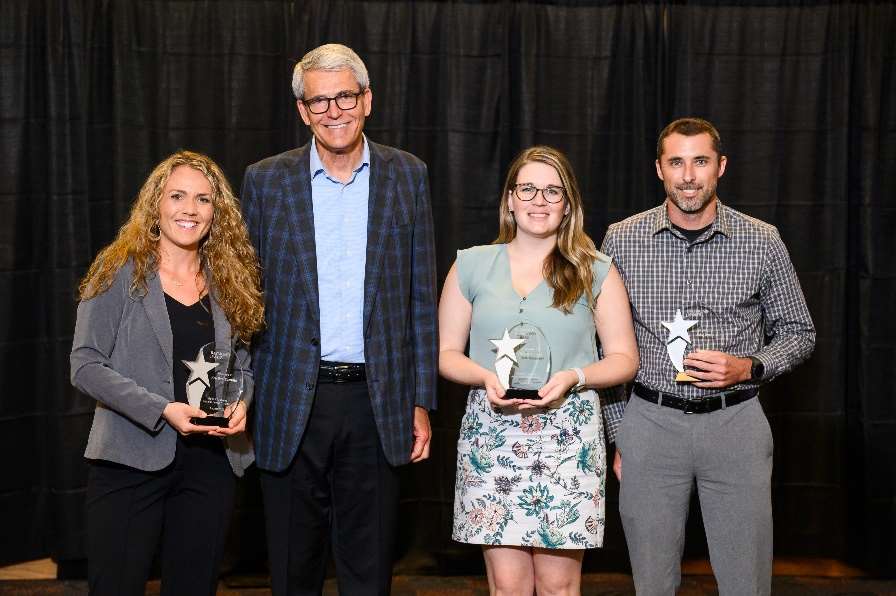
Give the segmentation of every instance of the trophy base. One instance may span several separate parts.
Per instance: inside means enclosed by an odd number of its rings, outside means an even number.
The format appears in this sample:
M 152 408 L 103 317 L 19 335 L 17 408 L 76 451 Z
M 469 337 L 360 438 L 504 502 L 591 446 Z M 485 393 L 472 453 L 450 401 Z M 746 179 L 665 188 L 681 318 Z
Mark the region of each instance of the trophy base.
M 198 426 L 210 426 L 227 427 L 229 422 L 229 418 L 220 416 L 208 416 L 204 418 L 191 418 L 191 423 Z
M 530 389 L 525 389 L 511 388 L 506 390 L 504 397 L 504 399 L 520 399 L 535 400 L 539 399 L 538 390 Z
M 675 378 L 675 382 L 684 382 L 688 383 L 693 382 L 697 382 L 700 380 L 693 377 L 683 372 L 679 372 Z

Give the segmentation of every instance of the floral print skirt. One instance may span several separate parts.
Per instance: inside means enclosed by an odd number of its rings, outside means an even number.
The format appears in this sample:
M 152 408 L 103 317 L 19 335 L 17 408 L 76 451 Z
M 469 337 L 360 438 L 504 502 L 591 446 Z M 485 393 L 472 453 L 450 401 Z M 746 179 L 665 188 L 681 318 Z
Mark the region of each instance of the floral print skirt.
M 522 414 L 517 410 L 497 410 L 492 407 L 483 389 L 472 389 L 469 394 L 459 437 L 454 508 L 453 539 L 460 542 L 489 545 L 511 545 L 563 549 L 599 548 L 603 542 L 606 458 L 601 415 L 596 393 L 592 390 L 571 394 L 557 407 Z

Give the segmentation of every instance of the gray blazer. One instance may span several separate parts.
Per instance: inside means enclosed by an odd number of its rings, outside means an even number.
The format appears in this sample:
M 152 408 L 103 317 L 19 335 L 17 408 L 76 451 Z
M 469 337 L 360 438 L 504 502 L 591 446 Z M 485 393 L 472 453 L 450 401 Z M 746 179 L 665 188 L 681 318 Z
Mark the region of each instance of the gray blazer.
M 146 279 L 147 291 L 146 296 L 133 296 L 129 289 L 133 273 L 133 264 L 129 260 L 119 271 L 110 289 L 79 304 L 70 361 L 72 385 L 98 401 L 84 457 L 118 463 L 146 471 L 160 470 L 172 462 L 175 454 L 177 433 L 162 417 L 162 411 L 174 398 L 172 351 L 173 338 L 165 300 L 158 273 L 149 274 Z M 226 438 L 227 455 L 235 474 L 239 477 L 254 460 L 254 454 L 246 432 Z M 211 289 L 210 297 L 216 344 L 230 344 L 231 328 Z M 249 370 L 249 352 L 238 348 L 236 357 L 242 368 Z M 248 408 L 253 394 L 251 374 L 245 400 Z

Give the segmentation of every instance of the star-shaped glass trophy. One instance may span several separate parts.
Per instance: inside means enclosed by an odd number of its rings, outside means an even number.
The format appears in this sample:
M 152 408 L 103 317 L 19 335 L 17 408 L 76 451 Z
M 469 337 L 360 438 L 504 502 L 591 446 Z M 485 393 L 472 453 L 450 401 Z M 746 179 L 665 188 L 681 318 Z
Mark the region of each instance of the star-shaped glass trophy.
M 692 343 L 688 330 L 699 322 L 696 320 L 684 320 L 681 310 L 677 309 L 673 321 L 669 322 L 661 322 L 661 324 L 669 330 L 669 336 L 666 342 L 666 348 L 670 359 L 674 367 L 678 372 L 674 379 L 677 382 L 692 382 L 700 380 L 689 375 L 685 372 L 683 363 L 684 355 L 687 349 Z
M 237 403 L 242 400 L 246 385 L 245 373 L 236 362 L 235 351 L 232 345 L 219 346 L 213 342 L 199 348 L 195 361 L 182 360 L 183 365 L 189 369 L 190 373 L 187 380 L 186 393 L 188 402 L 191 406 L 199 408 L 208 415 L 203 418 L 192 418 L 191 422 L 197 425 L 226 427 Z
M 495 369 L 500 382 L 506 391 L 504 399 L 539 399 L 538 391 L 549 379 L 551 364 L 550 348 L 542 331 L 532 323 L 522 322 L 505 330 L 502 338 L 489 340 L 496 348 Z

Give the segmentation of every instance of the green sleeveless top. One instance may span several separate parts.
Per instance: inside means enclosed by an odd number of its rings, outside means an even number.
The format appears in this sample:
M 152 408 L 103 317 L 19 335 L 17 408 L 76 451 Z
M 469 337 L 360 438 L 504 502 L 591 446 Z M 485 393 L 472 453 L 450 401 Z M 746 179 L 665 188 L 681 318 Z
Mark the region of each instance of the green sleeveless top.
M 574 367 L 585 367 L 598 359 L 592 306 L 584 295 L 579 298 L 570 314 L 552 307 L 553 291 L 544 279 L 527 297 L 522 297 L 513 289 L 506 243 L 471 247 L 457 252 L 457 273 L 460 290 L 473 307 L 472 312 L 469 355 L 471 359 L 489 370 L 495 370 L 495 346 L 488 340 L 501 338 L 505 330 L 521 322 L 534 323 L 543 333 L 551 349 L 551 374 Z M 600 253 L 592 264 L 594 299 L 598 296 L 611 264 L 611 258 Z

